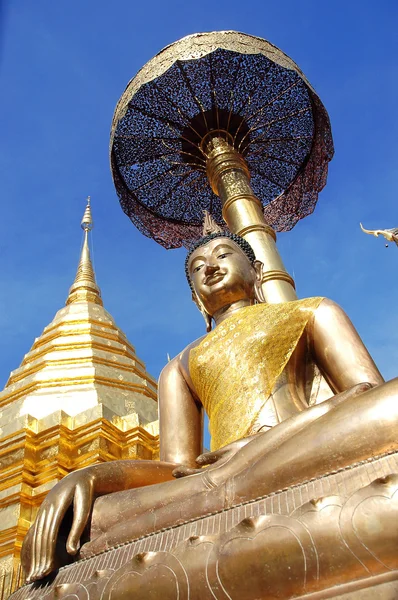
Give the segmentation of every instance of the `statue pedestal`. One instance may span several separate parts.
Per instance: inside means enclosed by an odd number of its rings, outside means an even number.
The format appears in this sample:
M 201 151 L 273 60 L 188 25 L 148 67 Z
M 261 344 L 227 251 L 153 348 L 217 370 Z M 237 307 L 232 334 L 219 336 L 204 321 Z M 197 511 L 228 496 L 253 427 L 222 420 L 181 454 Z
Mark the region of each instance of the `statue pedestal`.
M 299 598 L 309 600 L 333 599 L 337 600 L 395 600 L 398 596 L 398 452 L 367 460 L 344 469 L 226 510 L 157 532 L 60 569 L 52 580 L 25 586 L 11 596 L 12 600 L 49 600 L 65 598 L 77 600 L 145 600 L 149 598 L 165 600 L 246 600 Z

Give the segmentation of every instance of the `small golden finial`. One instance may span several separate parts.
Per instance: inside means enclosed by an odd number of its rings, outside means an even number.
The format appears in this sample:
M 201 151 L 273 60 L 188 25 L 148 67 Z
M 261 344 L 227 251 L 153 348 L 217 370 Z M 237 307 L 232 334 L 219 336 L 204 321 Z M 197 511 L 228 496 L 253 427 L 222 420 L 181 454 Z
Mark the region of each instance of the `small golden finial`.
M 87 198 L 87 203 L 85 211 L 81 222 L 81 226 L 84 231 L 91 231 L 93 227 L 93 224 L 91 212 L 91 198 L 89 195 Z
M 101 294 L 96 282 L 94 269 L 91 260 L 88 239 L 88 235 L 93 227 L 93 221 L 91 213 L 90 196 L 88 196 L 86 208 L 81 222 L 81 226 L 84 232 L 84 238 L 78 267 L 75 279 L 68 296 L 66 304 L 70 304 L 74 302 L 89 301 L 102 305 Z
M 398 228 L 389 229 L 383 230 L 368 230 L 363 227 L 362 223 L 360 223 L 361 230 L 367 234 L 373 235 L 373 236 L 377 237 L 381 234 L 386 240 L 390 242 L 394 242 L 398 247 Z M 387 243 L 385 247 L 388 247 Z
M 210 234 L 219 233 L 223 233 L 223 231 L 218 225 L 207 210 L 204 210 L 203 232 L 203 236 L 212 235 Z

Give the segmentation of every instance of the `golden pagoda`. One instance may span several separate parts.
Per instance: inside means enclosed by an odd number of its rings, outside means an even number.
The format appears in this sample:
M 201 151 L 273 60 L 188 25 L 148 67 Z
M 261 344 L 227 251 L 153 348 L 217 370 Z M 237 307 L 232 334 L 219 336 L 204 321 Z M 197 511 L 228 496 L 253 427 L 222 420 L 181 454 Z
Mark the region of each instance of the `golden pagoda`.
M 0 397 L 0 599 L 5 599 L 21 582 L 22 575 L 19 562 L 21 543 L 41 503 L 49 490 L 69 472 L 98 462 L 126 458 L 154 459 L 158 457 L 158 436 L 157 383 L 147 372 L 144 364 L 136 355 L 134 348 L 103 306 L 100 289 L 97 285 L 89 249 L 89 236 L 93 225 L 89 197 L 81 225 L 85 235 L 76 276 L 67 298 L 66 305 L 57 312 L 54 318 L 24 357 L 20 367 L 13 371 Z

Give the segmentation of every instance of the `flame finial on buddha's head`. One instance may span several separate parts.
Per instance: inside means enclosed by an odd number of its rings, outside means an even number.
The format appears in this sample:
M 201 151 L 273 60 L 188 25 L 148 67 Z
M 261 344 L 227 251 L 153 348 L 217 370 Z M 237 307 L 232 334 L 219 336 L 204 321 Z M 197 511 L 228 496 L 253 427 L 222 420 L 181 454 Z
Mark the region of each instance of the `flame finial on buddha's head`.
M 223 231 L 220 227 L 215 221 L 211 215 L 207 210 L 204 210 L 203 233 L 202 231 L 203 236 L 212 235 L 210 234 L 219 233 L 223 233 Z

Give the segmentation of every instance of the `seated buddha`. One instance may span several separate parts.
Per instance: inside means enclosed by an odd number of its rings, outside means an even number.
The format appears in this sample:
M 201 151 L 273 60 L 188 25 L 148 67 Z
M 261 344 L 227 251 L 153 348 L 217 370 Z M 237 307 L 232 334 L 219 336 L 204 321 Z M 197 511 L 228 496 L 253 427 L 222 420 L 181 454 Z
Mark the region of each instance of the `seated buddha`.
M 70 556 L 86 557 L 123 542 L 287 487 L 364 459 L 391 451 L 397 447 L 398 379 L 385 382 L 345 312 L 331 300 L 319 297 L 272 305 L 265 303 L 261 290 L 262 266 L 245 240 L 234 234 L 214 229 L 195 244 L 186 258 L 186 271 L 193 298 L 206 320 L 207 334 L 187 347 L 163 369 L 159 382 L 160 461 L 117 461 L 99 464 L 71 473 L 49 491 L 23 544 L 22 561 L 29 582 L 43 578 L 62 562 L 55 547 L 61 532 L 66 538 L 66 551 Z M 315 366 L 321 372 L 334 394 L 330 399 L 314 405 L 310 390 Z M 203 423 L 204 410 L 208 413 L 212 450 L 202 455 Z M 65 533 L 65 516 L 73 508 L 71 528 Z

